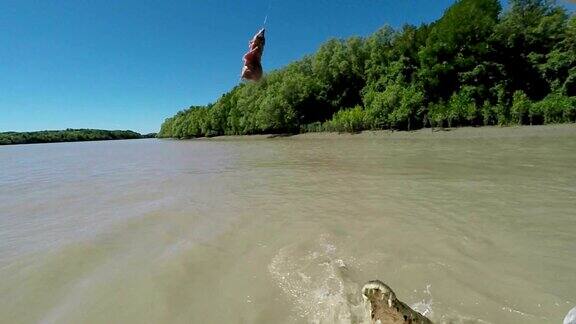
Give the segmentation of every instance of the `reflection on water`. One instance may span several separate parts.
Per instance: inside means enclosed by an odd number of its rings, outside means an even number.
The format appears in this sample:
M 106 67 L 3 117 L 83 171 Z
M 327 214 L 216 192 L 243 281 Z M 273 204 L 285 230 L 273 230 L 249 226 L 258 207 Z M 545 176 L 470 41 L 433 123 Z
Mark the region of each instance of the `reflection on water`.
M 564 126 L 555 128 L 485 129 L 432 134 L 325 136 L 177 141 L 144 140 L 0 147 L 0 323 L 97 323 L 156 322 L 191 323 L 367 323 L 366 312 L 358 290 L 365 281 L 379 278 L 395 289 L 399 297 L 438 322 L 521 323 L 561 322 L 576 301 L 576 127 Z

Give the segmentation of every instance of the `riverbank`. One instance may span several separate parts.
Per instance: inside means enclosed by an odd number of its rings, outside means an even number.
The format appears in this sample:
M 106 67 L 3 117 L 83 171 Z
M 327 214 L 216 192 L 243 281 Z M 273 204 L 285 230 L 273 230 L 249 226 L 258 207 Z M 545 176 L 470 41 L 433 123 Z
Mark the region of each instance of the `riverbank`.
M 151 138 L 157 137 L 155 133 L 145 134 L 144 135 L 130 130 L 111 130 L 89 129 L 67 129 L 65 130 L 51 130 L 28 132 L 0 132 L 0 145 L 34 144 L 47 143 L 70 142 L 93 141 L 114 140 Z
M 508 126 L 504 127 L 494 126 L 472 127 L 446 128 L 428 128 L 411 131 L 392 131 L 388 130 L 366 131 L 355 133 L 318 132 L 295 134 L 272 134 L 250 135 L 241 135 L 219 136 L 208 138 L 199 138 L 193 140 L 210 141 L 227 141 L 250 140 L 264 140 L 281 138 L 302 139 L 323 139 L 354 138 L 377 137 L 396 139 L 424 139 L 428 138 L 432 139 L 449 138 L 457 139 L 490 138 L 536 137 L 545 136 L 567 136 L 576 134 L 576 124 L 555 124 L 553 125 L 517 126 Z

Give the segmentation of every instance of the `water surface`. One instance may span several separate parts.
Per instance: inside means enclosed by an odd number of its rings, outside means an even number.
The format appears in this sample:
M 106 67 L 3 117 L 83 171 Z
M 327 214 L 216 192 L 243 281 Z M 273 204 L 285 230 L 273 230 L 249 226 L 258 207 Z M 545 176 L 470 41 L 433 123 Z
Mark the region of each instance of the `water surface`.
M 184 141 L 147 140 L 12 146 L 0 148 L 0 323 L 361 323 L 366 321 L 359 290 L 364 281 L 379 278 L 394 288 L 400 298 L 438 322 L 475 323 L 559 323 L 576 302 L 576 126 L 509 129 L 483 129 L 427 134 L 338 136 L 330 135 L 265 138 L 240 138 Z

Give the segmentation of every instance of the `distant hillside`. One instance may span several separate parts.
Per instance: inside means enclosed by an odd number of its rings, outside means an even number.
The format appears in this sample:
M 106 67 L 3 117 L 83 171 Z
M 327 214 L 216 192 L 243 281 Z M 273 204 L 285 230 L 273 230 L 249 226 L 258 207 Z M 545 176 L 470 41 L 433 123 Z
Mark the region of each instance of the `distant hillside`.
M 266 75 L 260 82 L 240 84 L 211 105 L 186 109 L 167 119 L 162 125 L 159 137 L 186 138 L 221 135 L 321 131 L 357 131 L 367 129 L 393 129 L 408 130 L 426 127 L 561 123 L 576 121 L 576 17 L 554 2 L 547 0 L 509 0 L 510 8 L 503 12 L 499 0 L 458 0 L 436 22 L 419 26 L 406 25 L 400 31 L 385 26 L 369 37 L 354 37 L 344 40 L 331 40 L 321 46 L 316 53 Z
M 0 145 L 21 144 L 43 143 L 64 142 L 90 141 L 109 140 L 131 139 L 135 139 L 156 137 L 155 133 L 143 135 L 129 130 L 109 130 L 87 129 L 67 129 L 65 130 L 53 130 L 29 132 L 4 132 L 0 133 Z

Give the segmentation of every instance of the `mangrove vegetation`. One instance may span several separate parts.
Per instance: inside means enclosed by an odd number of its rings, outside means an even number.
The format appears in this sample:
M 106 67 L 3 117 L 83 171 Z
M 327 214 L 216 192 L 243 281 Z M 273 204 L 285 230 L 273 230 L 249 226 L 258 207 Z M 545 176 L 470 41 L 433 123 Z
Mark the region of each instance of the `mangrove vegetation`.
M 410 130 L 426 127 L 440 127 L 561 123 L 576 121 L 576 17 L 551 0 L 510 0 L 505 11 L 498 0 L 458 0 L 450 7 L 438 21 L 418 26 L 407 25 L 398 30 L 385 26 L 370 36 L 328 40 L 315 53 L 267 75 L 258 83 L 241 83 L 211 105 L 190 107 L 165 120 L 158 137 L 188 138 L 220 135 L 325 131 L 343 131 L 352 132 L 370 129 L 387 129 Z
M 105 140 L 135 139 L 157 137 L 154 133 L 143 135 L 133 131 L 127 130 L 109 130 L 87 129 L 68 129 L 64 130 L 52 130 L 29 132 L 0 132 L 0 145 L 19 144 L 45 143 L 60 142 L 94 141 Z

